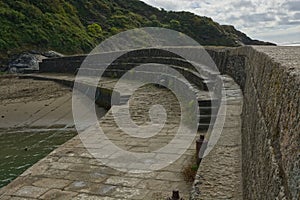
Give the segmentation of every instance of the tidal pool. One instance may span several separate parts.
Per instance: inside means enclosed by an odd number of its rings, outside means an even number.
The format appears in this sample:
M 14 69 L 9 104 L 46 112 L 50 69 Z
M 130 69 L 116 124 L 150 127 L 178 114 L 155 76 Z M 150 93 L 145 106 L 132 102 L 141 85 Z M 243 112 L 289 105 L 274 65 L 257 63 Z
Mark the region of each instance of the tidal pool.
M 27 169 L 37 162 L 43 158 L 60 145 L 64 143 L 78 134 L 74 129 L 33 129 L 23 130 L 11 129 L 9 130 L 0 130 L 0 149 L 1 147 L 0 156 L 0 188 L 8 184 L 13 180 L 20 175 Z

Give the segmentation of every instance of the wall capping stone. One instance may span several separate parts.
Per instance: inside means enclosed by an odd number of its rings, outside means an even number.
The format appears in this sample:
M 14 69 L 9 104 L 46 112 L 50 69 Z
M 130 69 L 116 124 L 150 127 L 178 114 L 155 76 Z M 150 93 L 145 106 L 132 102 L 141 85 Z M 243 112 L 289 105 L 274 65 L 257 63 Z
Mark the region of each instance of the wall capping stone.
M 300 191 L 300 155 L 299 151 L 300 147 L 300 69 L 300 47 L 248 47 L 216 49 L 212 49 L 210 53 L 216 61 L 221 72 L 232 76 L 241 87 L 244 93 L 243 120 L 242 132 L 243 172 L 244 185 L 243 189 L 244 199 L 299 199 Z M 239 61 L 240 57 L 246 58 L 244 63 Z M 235 71 L 230 70 L 234 67 Z M 229 60 L 233 58 L 233 62 Z

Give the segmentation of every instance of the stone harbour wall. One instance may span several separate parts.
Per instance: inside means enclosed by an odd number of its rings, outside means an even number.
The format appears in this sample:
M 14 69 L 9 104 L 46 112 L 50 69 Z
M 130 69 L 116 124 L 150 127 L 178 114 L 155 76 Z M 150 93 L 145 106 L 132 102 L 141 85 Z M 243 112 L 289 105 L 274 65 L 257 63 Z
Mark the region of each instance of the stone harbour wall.
M 300 47 L 251 47 L 247 46 L 238 48 L 224 48 L 208 47 L 207 50 L 217 65 L 221 73 L 230 75 L 240 86 L 244 96 L 242 116 L 242 161 L 243 199 L 300 199 L 300 125 L 300 63 L 299 59 L 300 55 Z M 74 73 L 84 58 L 84 56 L 76 56 L 78 57 L 63 58 L 45 61 L 42 64 L 42 68 L 47 72 L 55 72 L 62 69 L 66 72 Z
M 242 87 L 244 95 L 244 102 L 242 116 L 242 159 L 243 193 L 244 199 L 300 199 L 300 189 L 300 124 L 300 63 L 299 59 L 300 53 L 300 47 L 243 47 L 234 49 L 218 49 L 210 52 L 212 56 L 216 61 L 221 72 L 226 73 L 233 77 L 236 81 Z

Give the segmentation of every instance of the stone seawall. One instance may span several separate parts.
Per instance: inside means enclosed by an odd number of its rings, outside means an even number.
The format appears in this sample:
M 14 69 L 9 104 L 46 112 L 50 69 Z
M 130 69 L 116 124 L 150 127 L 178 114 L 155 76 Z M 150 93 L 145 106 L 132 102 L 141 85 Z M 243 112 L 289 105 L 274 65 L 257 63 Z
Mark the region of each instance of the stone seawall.
M 108 89 L 104 87 L 97 87 L 96 89 L 96 93 L 95 100 L 97 105 L 106 109 L 110 109 L 112 104 L 113 105 L 120 105 L 121 98 L 120 93 L 111 89 Z M 39 80 L 46 81 L 51 81 L 56 82 L 63 85 L 67 87 L 73 88 L 74 84 L 74 79 L 75 78 L 70 75 L 69 76 L 71 77 L 66 76 L 62 76 L 56 75 L 56 77 L 52 76 L 42 75 L 43 76 L 35 75 L 23 75 L 25 76 L 21 76 L 18 78 L 29 79 Z M 89 90 L 92 90 L 93 87 L 96 87 L 91 84 L 89 84 L 77 83 L 77 89 L 82 92 L 88 95 Z M 114 94 L 114 98 L 112 102 L 112 97 Z M 93 95 L 90 95 L 91 98 L 93 98 Z
M 243 47 L 235 49 L 218 49 L 210 50 L 210 53 L 215 60 L 221 72 L 226 73 L 233 77 L 237 83 L 239 83 L 244 92 L 244 101 L 242 119 L 242 149 L 243 191 L 244 199 L 299 199 L 300 191 L 299 187 L 300 179 L 300 160 L 299 156 L 300 142 L 300 65 L 299 59 L 300 53 L 300 47 Z
M 78 55 L 80 56 L 63 57 L 59 58 L 47 59 L 43 60 L 43 61 L 39 66 L 39 72 L 42 73 L 51 73 L 55 72 L 64 73 L 69 73 L 74 74 L 74 73 L 80 66 L 86 57 L 85 55 Z
M 300 64 L 299 60 L 300 54 L 300 47 L 252 47 L 230 48 L 216 48 L 212 47 L 207 49 L 217 65 L 221 73 L 230 75 L 240 86 L 244 94 L 244 98 L 242 116 L 242 160 L 243 182 L 243 199 L 299 199 L 300 191 L 299 187 L 300 179 L 300 159 L 299 157 L 300 141 Z M 85 57 L 83 56 L 79 56 L 68 58 L 61 58 L 61 60 L 50 60 L 46 61 L 42 64 L 45 69 L 51 66 L 51 70 L 62 69 L 66 72 L 73 73 Z

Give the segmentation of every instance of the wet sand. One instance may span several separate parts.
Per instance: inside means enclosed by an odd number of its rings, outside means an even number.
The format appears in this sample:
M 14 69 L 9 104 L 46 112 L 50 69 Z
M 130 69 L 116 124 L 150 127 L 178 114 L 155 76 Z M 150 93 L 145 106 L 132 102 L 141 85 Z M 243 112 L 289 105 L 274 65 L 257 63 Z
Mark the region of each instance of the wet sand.
M 8 184 L 39 160 L 43 158 L 59 146 L 77 135 L 74 125 L 72 113 L 72 90 L 57 83 L 49 81 L 44 81 L 29 79 L 20 79 L 16 76 L 10 77 L 4 76 L 0 76 L 0 144 L 2 149 L 0 153 L 0 188 Z M 100 118 L 107 112 L 102 108 L 97 108 Z
M 0 89 L 1 93 L 0 102 L 0 128 L 33 127 L 42 127 L 46 128 L 56 126 L 73 126 L 73 121 L 71 109 L 72 107 L 72 93 L 70 89 L 49 81 L 39 81 L 28 79 L 20 79 L 16 77 L 10 78 L 0 77 Z

